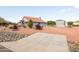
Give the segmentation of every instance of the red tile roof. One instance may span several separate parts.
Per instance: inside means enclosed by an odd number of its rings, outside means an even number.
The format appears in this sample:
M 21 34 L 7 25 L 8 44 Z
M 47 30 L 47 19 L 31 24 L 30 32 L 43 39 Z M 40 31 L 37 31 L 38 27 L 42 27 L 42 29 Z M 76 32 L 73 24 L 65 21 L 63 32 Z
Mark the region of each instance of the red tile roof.
M 25 16 L 24 15 L 23 19 L 26 18 L 28 20 L 32 20 L 34 22 L 46 22 L 42 20 L 41 17 L 37 18 L 37 17 Z

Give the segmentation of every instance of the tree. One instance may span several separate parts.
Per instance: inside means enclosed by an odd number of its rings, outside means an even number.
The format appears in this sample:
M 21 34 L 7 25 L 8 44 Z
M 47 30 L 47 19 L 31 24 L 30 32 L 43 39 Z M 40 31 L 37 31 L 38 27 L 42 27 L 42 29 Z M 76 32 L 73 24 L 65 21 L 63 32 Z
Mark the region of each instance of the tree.
M 73 23 L 74 22 L 71 21 L 67 22 L 68 27 L 70 27 L 70 29 L 73 25 Z
M 10 25 L 10 24 L 15 25 L 17 24 L 15 23 L 13 23 L 9 21 L 6 21 L 4 18 L 0 17 L 0 26 L 6 26 L 6 27 Z
M 4 18 L 0 17 L 0 25 L 3 25 L 4 21 L 5 22 Z
M 6 21 L 4 18 L 0 17 L 0 25 L 3 26 L 7 26 L 9 21 Z
M 29 20 L 28 25 L 29 28 L 32 28 L 33 27 L 33 23 L 32 20 Z
M 56 24 L 56 22 L 54 21 L 47 21 L 47 25 L 51 26 L 55 26 Z

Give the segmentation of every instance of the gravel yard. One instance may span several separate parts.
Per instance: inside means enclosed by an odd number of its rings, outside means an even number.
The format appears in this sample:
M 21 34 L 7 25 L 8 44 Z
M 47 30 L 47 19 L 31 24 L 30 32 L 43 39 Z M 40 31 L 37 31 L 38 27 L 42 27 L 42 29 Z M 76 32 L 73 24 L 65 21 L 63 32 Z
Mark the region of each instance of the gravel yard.
M 13 41 L 21 39 L 25 37 L 27 37 L 27 35 L 20 34 L 13 32 L 0 32 L 0 42 L 2 42 Z
M 27 37 L 27 35 L 15 33 L 13 32 L 6 32 L 2 31 L 2 33 L 0 30 L 0 42 L 7 42 L 19 40 L 25 37 Z M 1 45 L 0 46 L 0 52 L 12 52 L 12 51 Z
M 68 42 L 68 45 L 71 52 L 79 52 L 79 42 Z

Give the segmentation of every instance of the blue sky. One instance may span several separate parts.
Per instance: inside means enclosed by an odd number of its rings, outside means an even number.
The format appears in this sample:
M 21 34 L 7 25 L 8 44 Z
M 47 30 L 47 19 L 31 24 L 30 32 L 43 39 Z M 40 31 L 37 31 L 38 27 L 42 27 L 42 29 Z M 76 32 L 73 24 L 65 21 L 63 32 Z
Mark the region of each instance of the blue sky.
M 16 22 L 17 22 L 22 19 L 23 16 L 27 16 L 40 17 L 46 21 L 49 20 L 56 20 L 60 19 L 68 21 L 74 21 L 79 20 L 79 8 L 78 8 L 71 6 L 0 6 L 0 16 L 4 18 L 9 21 Z

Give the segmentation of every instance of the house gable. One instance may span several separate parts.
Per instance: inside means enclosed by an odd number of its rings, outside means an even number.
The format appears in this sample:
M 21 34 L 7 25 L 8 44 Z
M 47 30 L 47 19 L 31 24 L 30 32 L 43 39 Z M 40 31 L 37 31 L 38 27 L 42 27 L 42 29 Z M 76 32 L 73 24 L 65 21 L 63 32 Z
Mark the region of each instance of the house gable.
M 38 22 L 36 23 L 40 22 L 38 23 L 42 22 L 46 22 L 42 20 L 40 16 L 39 18 L 36 17 L 24 16 L 22 20 L 26 21 L 24 22 L 29 22 L 27 21 L 32 20 L 32 22 Z

